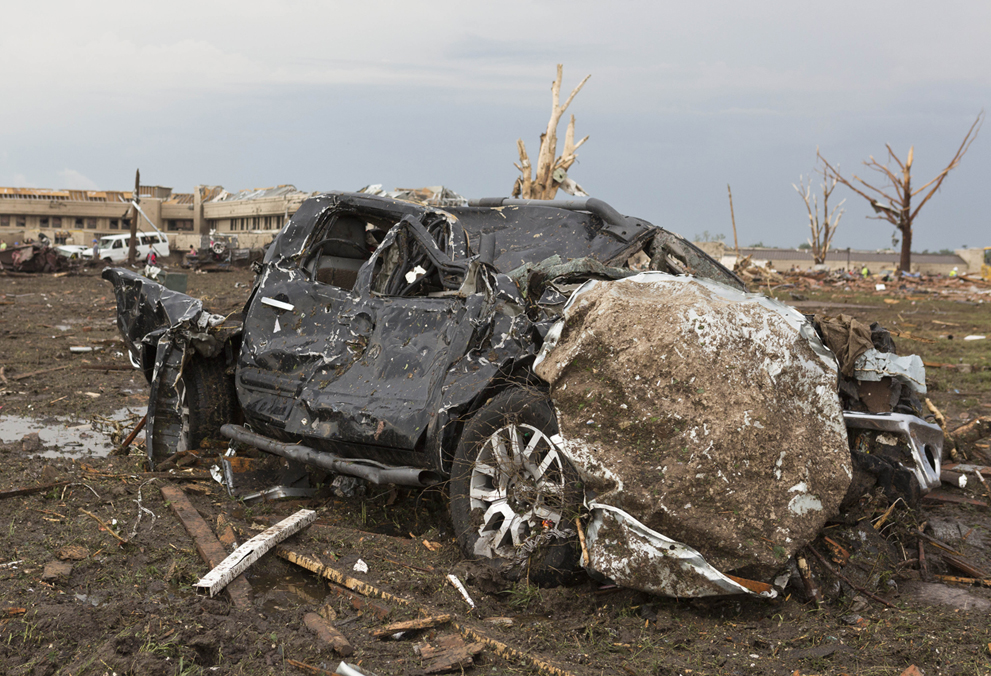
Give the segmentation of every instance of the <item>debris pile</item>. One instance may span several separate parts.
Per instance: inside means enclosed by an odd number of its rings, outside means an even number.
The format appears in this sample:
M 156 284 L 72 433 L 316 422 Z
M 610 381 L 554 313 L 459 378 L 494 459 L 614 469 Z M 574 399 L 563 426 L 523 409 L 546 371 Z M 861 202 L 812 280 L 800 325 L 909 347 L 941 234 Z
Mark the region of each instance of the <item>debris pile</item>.
M 0 252 L 0 274 L 11 276 L 20 273 L 55 273 L 67 270 L 73 267 L 73 262 L 61 254 L 54 248 L 43 242 L 34 242 L 7 248 Z

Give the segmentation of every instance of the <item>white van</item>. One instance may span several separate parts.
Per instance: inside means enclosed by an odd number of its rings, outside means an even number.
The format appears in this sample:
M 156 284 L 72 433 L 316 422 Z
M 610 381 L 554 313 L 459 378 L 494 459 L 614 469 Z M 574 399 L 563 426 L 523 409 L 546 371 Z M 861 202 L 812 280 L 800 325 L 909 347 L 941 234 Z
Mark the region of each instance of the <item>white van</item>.
M 98 259 L 103 261 L 117 263 L 126 261 L 128 257 L 130 234 L 119 234 L 101 237 L 98 243 L 99 248 Z M 137 235 L 138 239 L 136 249 L 136 259 L 142 262 L 153 248 L 158 258 L 168 256 L 170 252 L 168 241 L 165 235 L 155 232 L 144 232 Z M 88 258 L 92 258 L 92 247 L 88 254 L 84 254 Z

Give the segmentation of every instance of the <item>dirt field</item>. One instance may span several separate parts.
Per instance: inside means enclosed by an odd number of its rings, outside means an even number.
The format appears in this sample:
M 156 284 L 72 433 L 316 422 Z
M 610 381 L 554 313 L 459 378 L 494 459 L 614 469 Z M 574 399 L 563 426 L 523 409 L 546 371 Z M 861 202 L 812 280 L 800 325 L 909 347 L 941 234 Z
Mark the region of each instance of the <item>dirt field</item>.
M 332 674 L 342 657 L 308 628 L 304 616 L 321 610 L 354 647 L 345 660 L 377 675 L 422 673 L 428 662 L 414 652 L 415 643 L 441 644 L 449 634 L 483 635 L 509 648 L 483 647 L 465 673 L 482 674 L 900 674 L 913 663 L 926 674 L 991 674 L 991 588 L 942 582 L 937 575 L 966 576 L 946 559 L 958 555 L 984 571 L 991 571 L 991 520 L 988 506 L 926 501 L 918 512 L 897 508 L 880 523 L 884 505 L 868 501 L 830 526 L 813 546 L 842 574 L 895 607 L 888 607 L 843 583 L 812 556 L 808 558 L 825 599 L 819 610 L 794 579 L 781 599 L 674 600 L 611 587 L 586 579 L 569 588 L 549 589 L 501 581 L 485 566 L 462 561 L 453 539 L 444 490 L 413 491 L 374 487 L 345 498 L 324 484 L 315 498 L 245 506 L 210 479 L 192 480 L 213 465 L 206 450 L 170 478 L 148 475 L 139 447 L 128 456 L 100 456 L 99 429 L 128 431 L 143 411 L 148 385 L 128 364 L 114 324 L 115 305 L 110 287 L 95 271 L 73 276 L 0 277 L 0 490 L 49 485 L 38 493 L 0 498 L 0 674 Z M 884 293 L 825 285 L 778 292 L 806 312 L 846 313 L 891 328 L 901 353 L 919 353 L 928 364 L 929 397 L 947 417 L 950 429 L 991 412 L 990 340 L 962 341 L 969 334 L 991 335 L 990 296 L 979 289 L 943 294 L 889 287 Z M 390 613 L 382 619 L 361 595 L 337 594 L 327 582 L 270 552 L 244 574 L 252 589 L 246 606 L 234 604 L 226 592 L 213 599 L 195 595 L 192 586 L 209 569 L 160 489 L 180 487 L 212 529 L 222 535 L 221 515 L 232 525 L 238 543 L 303 507 L 317 510 L 318 522 L 284 543 L 286 547 L 407 601 L 378 600 Z M 251 272 L 189 275 L 189 291 L 217 313 L 236 310 L 250 288 Z M 386 641 L 372 635 L 384 625 L 425 615 L 450 614 L 455 621 Z M 986 439 L 962 449 L 974 464 L 991 465 Z M 949 495 L 988 500 L 974 477 L 964 490 L 943 489 Z M 476 609 L 472 610 L 446 578 L 451 572 L 465 582 Z M 28 430 L 73 427 L 62 436 L 20 439 Z M 920 570 L 917 528 L 925 522 L 924 570 Z M 369 570 L 355 572 L 359 558 Z

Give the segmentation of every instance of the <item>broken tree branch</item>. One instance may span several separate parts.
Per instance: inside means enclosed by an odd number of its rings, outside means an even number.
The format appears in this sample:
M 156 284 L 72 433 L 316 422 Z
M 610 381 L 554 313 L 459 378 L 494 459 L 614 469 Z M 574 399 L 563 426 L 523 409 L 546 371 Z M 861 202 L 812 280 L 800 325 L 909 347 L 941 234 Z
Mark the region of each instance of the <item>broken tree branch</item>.
M 45 492 L 49 490 L 62 487 L 68 485 L 68 481 L 56 483 L 46 484 L 23 488 L 17 488 L 0 492 L 0 500 L 13 497 L 28 495 Z
M 49 368 L 9 377 L 9 380 L 18 381 L 26 379 L 35 376 L 49 373 L 71 368 L 72 365 L 65 365 L 57 367 Z
M 889 221 L 901 234 L 900 272 L 909 272 L 911 267 L 911 251 L 914 220 L 921 209 L 939 189 L 949 172 L 958 167 L 962 159 L 975 139 L 984 120 L 983 109 L 969 129 L 953 157 L 943 170 L 920 188 L 913 190 L 911 173 L 915 148 L 910 147 L 906 160 L 902 162 L 887 143 L 888 162 L 894 162 L 900 171 L 900 176 L 886 165 L 879 162 L 872 156 L 862 164 L 883 176 L 893 193 L 877 188 L 855 174 L 852 181 L 847 179 L 817 152 L 817 156 L 823 163 L 828 174 L 837 181 L 867 200 L 879 219 Z M 924 197 L 913 206 L 913 198 L 924 193 Z M 864 191 L 876 193 L 886 204 Z
M 126 540 L 115 532 L 112 528 L 96 515 L 82 508 L 79 508 L 81 512 L 96 520 L 99 525 L 122 544 L 127 544 L 127 540 Z
M 376 638 L 382 638 L 406 631 L 426 629 L 449 623 L 453 619 L 453 615 L 449 614 L 443 614 L 441 615 L 431 616 L 410 620 L 393 623 L 376 630 L 372 631 L 372 636 Z
M 136 437 L 138 433 L 142 430 L 147 420 L 147 413 L 146 413 L 131 432 L 125 439 L 118 450 L 118 453 L 122 454 L 129 447 Z

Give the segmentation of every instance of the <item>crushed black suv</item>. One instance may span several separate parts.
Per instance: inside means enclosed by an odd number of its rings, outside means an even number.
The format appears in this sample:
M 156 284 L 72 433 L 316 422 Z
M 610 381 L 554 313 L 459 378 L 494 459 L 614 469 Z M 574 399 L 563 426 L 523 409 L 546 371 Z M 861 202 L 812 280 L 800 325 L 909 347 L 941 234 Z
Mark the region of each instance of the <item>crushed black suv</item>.
M 307 200 L 268 247 L 242 314 L 224 317 L 205 311 L 200 300 L 168 289 L 123 268 L 107 268 L 102 275 L 115 286 L 119 327 L 134 363 L 150 382 L 147 449 L 153 464 L 207 438 L 226 437 L 284 457 L 376 483 L 423 486 L 449 481 L 453 523 L 464 555 L 495 560 L 506 575 L 551 583 L 564 581 L 581 567 L 594 568 L 596 539 L 581 532 L 595 508 L 588 461 L 565 449 L 549 384 L 533 370 L 539 352 L 558 339 L 564 310 L 583 284 L 645 277 L 652 284 L 690 276 L 743 299 L 746 286 L 733 274 L 685 239 L 643 220 L 625 216 L 596 198 L 544 202 L 496 198 L 473 201 L 469 206 L 440 208 L 357 193 L 327 193 Z M 773 595 L 768 586 L 742 584 L 711 568 L 694 548 L 679 543 L 679 561 L 651 565 L 690 571 L 691 581 L 675 584 L 664 574 L 624 577 L 611 568 L 605 572 L 622 584 L 677 595 L 743 592 Z M 825 362 L 824 381 L 837 375 L 826 367 L 831 358 L 810 330 L 801 332 Z M 636 533 L 636 508 L 627 505 L 623 523 Z M 643 526 L 655 550 L 669 550 L 649 527 Z M 586 533 L 608 532 L 601 522 Z M 805 319 L 788 317 L 796 327 Z

